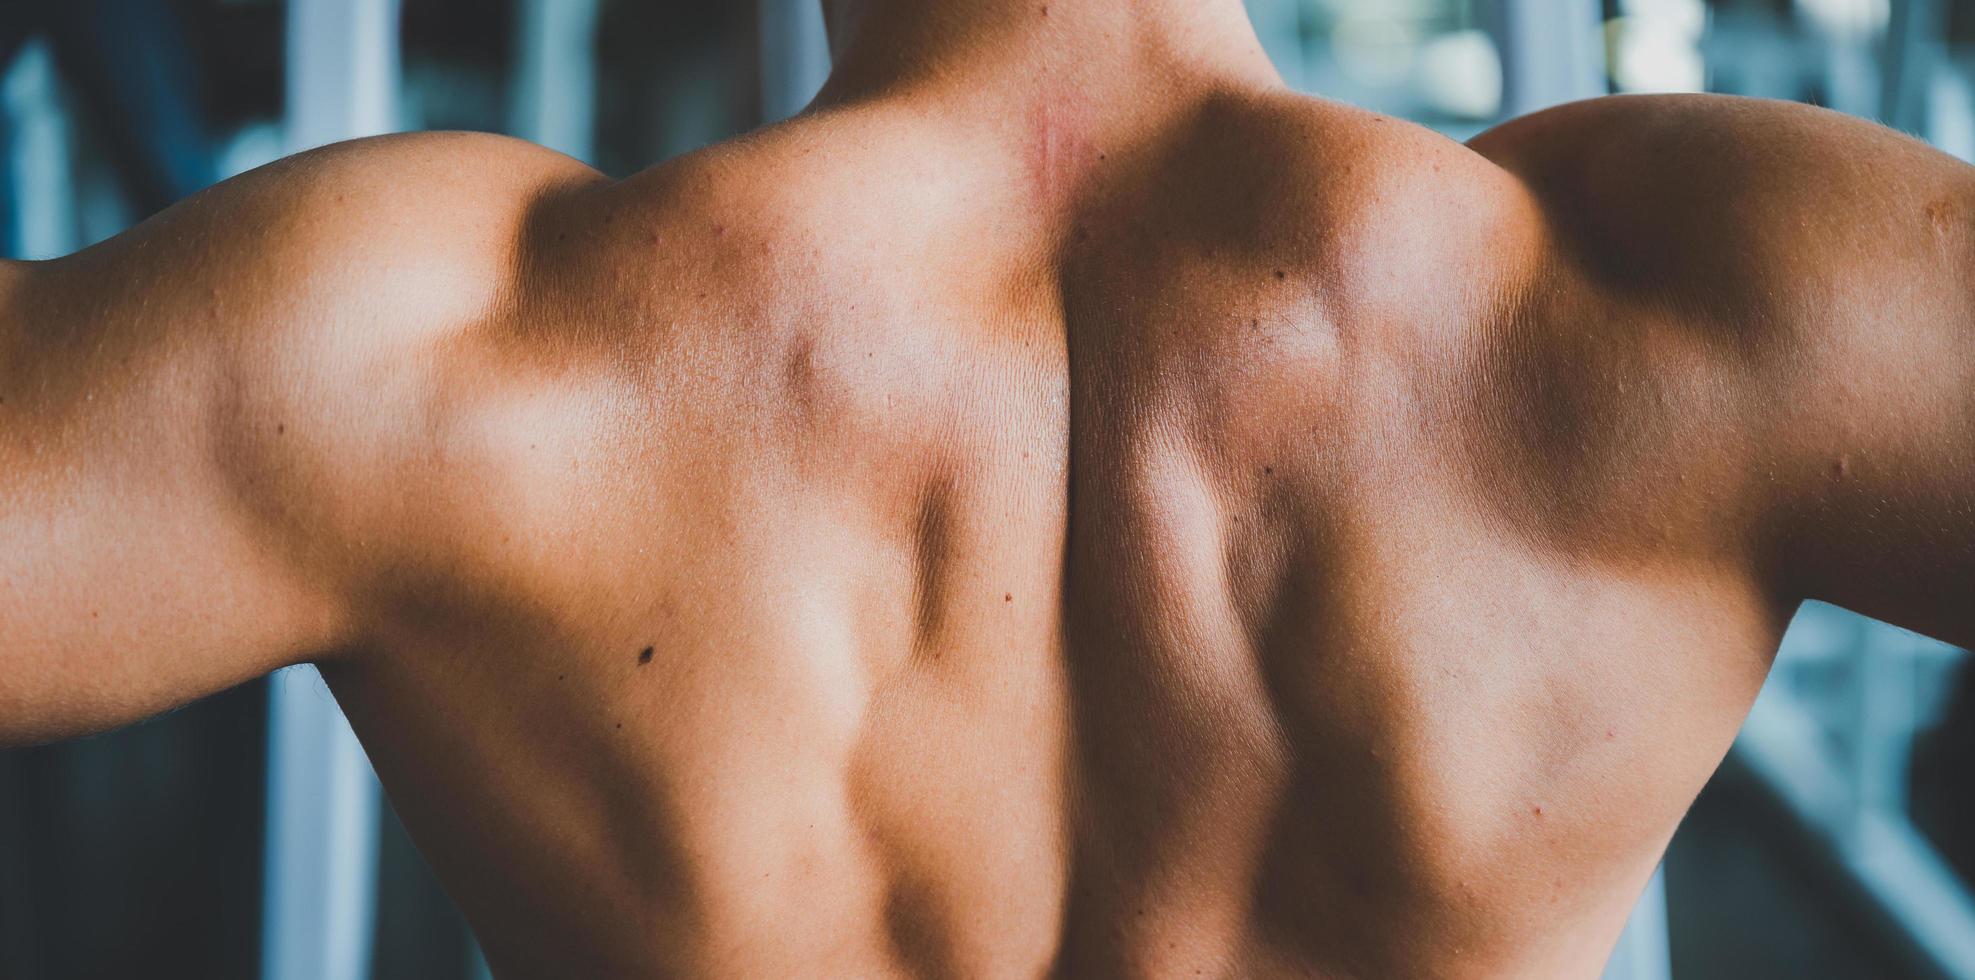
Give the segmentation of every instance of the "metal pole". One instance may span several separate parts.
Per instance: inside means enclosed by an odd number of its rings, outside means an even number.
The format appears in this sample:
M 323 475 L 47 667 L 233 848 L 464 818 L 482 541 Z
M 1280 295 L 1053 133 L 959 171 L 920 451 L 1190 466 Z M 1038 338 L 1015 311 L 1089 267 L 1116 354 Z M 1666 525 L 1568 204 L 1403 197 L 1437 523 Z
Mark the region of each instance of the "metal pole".
M 1966 71 L 1950 60 L 1938 64 L 1928 87 L 1924 115 L 1923 135 L 1937 148 L 1967 162 L 1975 162 L 1975 90 Z
M 30 39 L 0 74 L 0 148 L 7 154 L 0 175 L 9 185 L 0 189 L 0 214 L 6 218 L 5 240 L 0 242 L 0 255 L 17 259 L 49 259 L 72 252 L 79 244 L 70 152 L 69 122 L 63 110 L 53 56 L 44 42 Z
M 363 750 L 312 666 L 284 670 L 271 679 L 267 827 L 262 963 L 264 980 L 361 980 L 368 972 L 373 933 L 379 789 Z M 294 152 L 345 139 L 388 132 L 396 128 L 399 81 L 398 0 L 289 0 L 287 8 L 286 150 Z
M 1891 0 L 1882 73 L 1879 118 L 1887 126 L 1918 134 L 1927 118 L 1926 103 L 1936 64 L 1940 58 L 1947 26 L 1947 5 L 1937 0 Z
M 827 79 L 830 69 L 830 53 L 820 5 L 816 0 L 759 0 L 758 13 L 762 121 L 769 124 L 787 118 L 801 111 L 815 96 Z
M 1246 0 L 1245 5 L 1257 37 L 1278 72 L 1289 86 L 1298 89 L 1306 88 L 1309 84 L 1305 62 L 1301 26 L 1301 2 L 1297 0 Z
M 1504 115 L 1514 117 L 1562 103 L 1606 94 L 1605 73 L 1599 3 L 1595 0 L 1497 0 L 1493 7 L 1490 28 L 1501 55 Z
M 1655 870 L 1624 929 L 1602 976 L 1602 980 L 1669 980 L 1671 972 L 1664 876 L 1664 867 Z
M 511 133 L 586 162 L 594 162 L 594 135 L 596 74 L 595 49 L 599 0 L 520 0 L 517 12 L 517 62 Z

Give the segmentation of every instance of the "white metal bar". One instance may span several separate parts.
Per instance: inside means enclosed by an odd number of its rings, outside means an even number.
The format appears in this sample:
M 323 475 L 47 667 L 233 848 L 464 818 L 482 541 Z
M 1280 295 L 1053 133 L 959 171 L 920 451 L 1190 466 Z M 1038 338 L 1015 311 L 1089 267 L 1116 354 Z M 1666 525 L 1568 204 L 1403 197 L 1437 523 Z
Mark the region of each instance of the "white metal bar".
M 262 961 L 264 980 L 358 980 L 367 975 L 373 936 L 379 787 L 359 743 L 312 666 L 283 671 L 271 680 L 265 890 Z M 286 36 L 286 150 L 293 152 L 341 140 L 393 131 L 398 117 L 399 59 L 397 0 L 288 0 Z
M 1280 75 L 1292 88 L 1303 89 L 1310 85 L 1304 55 L 1301 25 L 1302 3 L 1298 0 L 1246 0 L 1245 5 L 1258 39 Z
M 1881 910 L 1917 954 L 1929 961 L 1940 976 L 1975 980 L 1975 898 L 1926 839 L 1899 812 L 1887 810 L 1859 811 L 1859 788 L 1848 784 L 1844 767 L 1821 747 L 1825 742 L 1809 708 L 1785 687 L 1771 684 L 1760 697 L 1735 746 L 1735 752 L 1780 798 L 1811 834 L 1835 855 L 1837 867 Z
M 1938 148 L 1966 162 L 1975 162 L 1975 91 L 1966 72 L 1961 66 L 1943 58 L 1935 63 L 1925 107 L 1924 136 Z
M 1662 867 L 1656 869 L 1639 899 L 1602 975 L 1602 980 L 1667 980 L 1671 974 L 1664 874 Z
M 273 677 L 269 748 L 269 800 L 264 918 L 263 977 L 267 980 L 358 980 L 368 974 L 376 868 L 377 785 L 360 746 L 312 667 L 298 667 Z
M 1854 690 L 1860 702 L 1854 749 L 1855 814 L 1860 818 L 1871 812 L 1904 809 L 1907 792 L 1906 777 L 1917 707 L 1913 650 L 1919 645 L 1913 634 L 1883 623 L 1868 620 L 1863 623 L 1863 635 L 1856 647 Z
M 511 133 L 586 162 L 594 162 L 596 66 L 595 49 L 599 0 L 518 0 L 516 40 L 517 67 L 512 105 Z
M 1947 4 L 1934 0 L 1890 0 L 1888 28 L 1883 55 L 1879 118 L 1886 125 L 1909 132 L 1918 132 L 1926 121 L 1926 105 L 1932 84 L 1936 62 L 1941 60 L 1947 17 Z
M 758 9 L 761 104 L 762 119 L 766 124 L 781 120 L 799 112 L 813 99 L 827 79 L 830 68 L 830 53 L 820 5 L 816 0 L 759 0 Z
M 1599 3 L 1595 0 L 1500 0 L 1492 5 L 1490 27 L 1501 55 L 1504 115 L 1514 117 L 1558 104 L 1605 94 L 1604 61 Z
M 6 203 L 11 206 L 5 246 L 16 253 L 8 257 L 20 259 L 48 259 L 71 252 L 79 245 L 68 120 L 63 111 L 53 57 L 44 41 L 29 40 L 0 76 L 0 110 L 4 111 L 6 159 L 5 178 L 11 181 Z
M 399 5 L 397 0 L 289 0 L 287 11 L 287 79 L 286 102 L 287 150 L 296 152 L 335 141 L 395 131 L 398 125 L 399 59 Z
M 1881 111 L 1886 78 L 1873 49 L 1875 38 L 1886 29 L 1889 4 L 1862 0 L 1829 3 L 1822 0 L 1792 0 L 1792 18 L 1810 27 L 1817 57 L 1823 61 L 1820 79 L 1826 104 L 1837 111 L 1872 119 Z

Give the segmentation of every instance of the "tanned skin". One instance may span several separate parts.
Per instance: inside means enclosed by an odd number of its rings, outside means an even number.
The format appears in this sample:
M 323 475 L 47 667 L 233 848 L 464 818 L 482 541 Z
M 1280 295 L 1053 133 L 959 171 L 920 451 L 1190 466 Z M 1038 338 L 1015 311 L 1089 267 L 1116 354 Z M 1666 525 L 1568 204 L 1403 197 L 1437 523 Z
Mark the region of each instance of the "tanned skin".
M 1594 977 L 1682 813 L 1724 754 L 1800 601 L 1817 597 L 1965 646 L 1975 634 L 1975 170 L 1890 131 L 1810 107 L 1717 97 L 1601 98 L 1514 121 L 1463 146 L 1413 125 L 1285 90 L 1232 0 L 839 0 L 828 11 L 840 72 L 804 116 L 615 183 L 542 149 L 491 136 L 415 135 L 345 144 L 277 163 L 206 192 L 106 244 L 48 263 L 6 265 L 0 287 L 0 741 L 31 744 L 114 728 L 293 663 L 318 663 L 404 818 L 505 976 Z

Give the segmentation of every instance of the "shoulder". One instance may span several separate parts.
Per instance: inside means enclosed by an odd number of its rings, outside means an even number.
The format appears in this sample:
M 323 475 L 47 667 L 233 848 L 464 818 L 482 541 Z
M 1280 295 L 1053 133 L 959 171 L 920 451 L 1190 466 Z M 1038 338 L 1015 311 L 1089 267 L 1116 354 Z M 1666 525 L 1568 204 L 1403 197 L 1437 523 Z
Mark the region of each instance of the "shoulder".
M 212 572 L 211 587 L 258 607 L 240 623 L 224 623 L 225 601 L 183 616 L 195 592 L 165 590 L 146 607 L 230 637 L 185 652 L 263 643 L 258 664 L 340 648 L 368 585 L 432 550 L 417 523 L 449 512 L 439 493 L 470 493 L 443 458 L 464 415 L 490 419 L 482 408 L 452 412 L 453 392 L 499 359 L 469 339 L 502 316 L 538 213 L 564 192 L 597 179 L 575 163 L 512 141 L 480 136 L 422 135 L 365 140 L 303 153 L 226 181 L 97 246 L 49 262 L 0 266 L 0 348 L 20 356 L 2 358 L 10 438 L 0 438 L 0 456 L 39 460 L 64 500 L 45 514 L 90 519 L 97 552 L 81 552 L 72 581 L 92 587 L 148 574 L 145 561 Z M 61 435 L 27 457 L 11 450 L 44 431 Z
M 1206 162 L 1201 173 L 1186 178 L 1197 185 L 1222 188 L 1212 212 L 1195 222 L 1241 240 L 1272 262 L 1322 288 L 1327 302 L 1374 319 L 1406 318 L 1424 305 L 1449 316 L 1476 316 L 1491 299 L 1470 289 L 1476 271 L 1517 265 L 1536 235 L 1536 211 L 1514 176 L 1458 142 L 1415 123 L 1341 104 L 1286 92 L 1270 92 L 1220 100 L 1208 107 L 1182 145 Z
M 1760 313 L 1785 280 L 1796 290 L 1862 296 L 1839 280 L 1914 272 L 1914 262 L 1943 254 L 1940 232 L 1951 232 L 1954 258 L 1965 258 L 1971 169 L 1903 133 L 1827 110 L 1781 101 L 1709 95 L 1607 97 L 1561 106 L 1507 123 L 1472 140 L 1473 149 L 1516 177 L 1545 216 L 1558 248 L 1607 288 L 1638 294 L 1705 288 L 1706 296 L 1687 296 L 1734 318 Z
M 1499 169 L 1454 140 L 1412 122 L 1334 102 L 1285 92 L 1272 92 L 1215 102 L 1202 115 L 1196 142 L 1230 171 L 1228 176 L 1261 192 L 1257 216 L 1304 223 L 1319 217 L 1331 225 L 1388 224 L 1394 215 L 1435 213 L 1440 227 L 1464 224 L 1475 203 L 1507 188 Z M 1458 212 L 1444 210 L 1455 203 L 1463 206 Z
M 1526 324 L 1549 323 L 1543 334 L 1566 346 L 1599 323 L 1600 347 L 1629 342 L 1641 351 L 1640 371 L 1677 372 L 1683 362 L 1715 376 L 1714 390 L 1738 390 L 1753 397 L 1826 368 L 1832 351 L 1865 350 L 1885 340 L 1894 311 L 1964 309 L 1970 268 L 1975 268 L 1975 169 L 1896 131 L 1824 109 L 1779 101 L 1708 95 L 1610 97 L 1569 104 L 1510 122 L 1471 141 L 1473 149 L 1513 176 L 1541 218 L 1540 274 L 1523 290 L 1513 312 Z M 1669 356 L 1675 347 L 1693 352 L 1687 359 Z
M 230 179 L 165 211 L 155 223 L 170 228 L 196 227 L 224 244 L 229 235 L 266 244 L 301 246 L 357 242 L 371 247 L 421 235 L 431 241 L 447 235 L 502 234 L 516 230 L 531 208 L 561 190 L 601 182 L 602 176 L 574 160 L 523 141 L 481 133 L 417 133 L 374 137 L 333 144 L 290 156 Z
M 186 203 L 186 224 L 203 225 L 204 238 L 219 246 L 254 250 L 267 273 L 278 277 L 307 268 L 306 281 L 330 288 L 360 286 L 367 292 L 400 286 L 410 299 L 438 295 L 432 287 L 505 282 L 508 271 L 525 256 L 541 214 L 555 201 L 604 179 L 578 162 L 523 141 L 477 133 L 419 133 L 354 140 L 295 155 L 230 181 Z
M 485 213 L 525 204 L 562 187 L 603 182 L 598 172 L 568 157 L 523 140 L 478 132 L 421 132 L 363 138 L 332 144 L 290 156 L 229 181 L 247 186 L 238 195 L 258 203 L 301 209 L 357 210 L 375 218 L 383 208 L 407 209 L 401 217 L 434 219 L 457 214 L 460 205 L 471 202 L 475 212 Z
M 1574 541 L 1668 553 L 1710 553 L 1747 547 L 1776 482 L 1796 464 L 1777 462 L 1834 427 L 1855 427 L 1872 398 L 1885 398 L 1899 383 L 1876 374 L 1913 335 L 1903 324 L 1917 312 L 1965 309 L 1975 171 L 1899 133 L 1822 109 L 1772 101 L 1713 96 L 1624 97 L 1574 103 L 1512 121 L 1471 141 L 1472 149 L 1513 177 L 1536 217 L 1534 274 L 1517 281 L 1476 360 L 1476 397 L 1496 436 L 1483 463 L 1524 502 L 1530 524 Z M 1843 376 L 1851 408 L 1841 415 L 1808 410 Z
M 101 246 L 60 261 L 53 273 L 65 291 L 105 289 L 119 309 L 139 310 L 163 345 L 200 352 L 198 361 L 211 375 L 214 456 L 239 505 L 269 525 L 270 539 L 312 556 L 330 580 L 351 583 L 445 557 L 454 515 L 489 470 L 489 449 L 512 440 L 483 438 L 543 388 L 518 380 L 522 366 L 510 338 L 526 297 L 540 290 L 539 258 L 557 214 L 609 182 L 576 161 L 521 141 L 477 133 L 420 133 L 355 140 L 297 154 L 223 182 Z
M 351 141 L 298 154 L 222 182 L 97 246 L 33 267 L 13 301 L 52 311 L 105 310 L 95 328 L 115 333 L 120 341 L 202 351 L 232 377 L 344 362 L 357 354 L 420 344 L 495 318 L 524 271 L 544 211 L 602 179 L 574 161 L 515 140 L 472 134 L 416 134 Z
M 250 352 L 311 345 L 359 320 L 370 337 L 404 339 L 483 321 L 519 280 L 544 212 L 601 177 L 575 161 L 519 141 L 480 134 L 434 133 L 369 138 L 307 151 L 247 172 L 186 199 L 124 234 L 38 268 L 33 289 L 54 307 L 127 298 L 131 309 L 151 311 L 150 331 Z
M 1932 155 L 1923 143 L 1882 126 L 1812 105 L 1769 99 L 1709 94 L 1613 95 L 1568 103 L 1510 120 L 1475 137 L 1467 144 L 1478 153 L 1521 175 L 1538 176 L 1575 164 L 1599 163 L 1641 173 L 1670 158 L 1701 168 L 1695 175 L 1703 177 L 1737 167 L 1789 165 L 1806 161 L 1834 163 L 1863 154 Z
M 1822 598 L 1937 635 L 1965 636 L 1969 555 L 1970 378 L 1975 378 L 1975 168 L 1883 127 L 1819 109 L 1759 100 L 1689 96 L 1593 100 L 1518 120 L 1474 143 L 1525 183 L 1556 231 L 1558 267 L 1577 282 L 1575 294 L 1628 313 L 1623 331 L 1558 315 L 1562 304 L 1530 305 L 1548 349 L 1567 350 L 1571 336 L 1592 335 L 1599 352 L 1628 341 L 1634 356 L 1602 384 L 1584 382 L 1575 404 L 1616 420 L 1626 447 L 1671 446 L 1658 460 L 1630 448 L 1615 457 L 1645 460 L 1635 485 L 1669 496 L 1680 482 L 1701 493 L 1692 513 L 1742 512 L 1741 534 L 1771 593 Z M 1554 356 L 1550 378 L 1579 370 L 1574 359 Z M 1628 387 L 1653 398 L 1623 398 Z

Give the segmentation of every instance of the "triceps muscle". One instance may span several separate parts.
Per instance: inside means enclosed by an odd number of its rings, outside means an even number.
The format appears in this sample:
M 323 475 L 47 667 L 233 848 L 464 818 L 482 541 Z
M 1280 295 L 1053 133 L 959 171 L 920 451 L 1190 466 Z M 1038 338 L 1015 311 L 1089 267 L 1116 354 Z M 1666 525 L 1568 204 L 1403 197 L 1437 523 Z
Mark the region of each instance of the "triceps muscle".
M 333 611 L 316 584 L 291 564 L 247 512 L 221 466 L 234 425 L 219 409 L 230 343 L 222 332 L 189 327 L 196 314 L 168 293 L 147 291 L 142 282 L 154 276 L 139 239 L 54 262 L 7 266 L 0 308 L 7 346 L 0 367 L 0 659 L 0 743 L 47 741 L 122 725 L 303 658 L 333 634 Z

